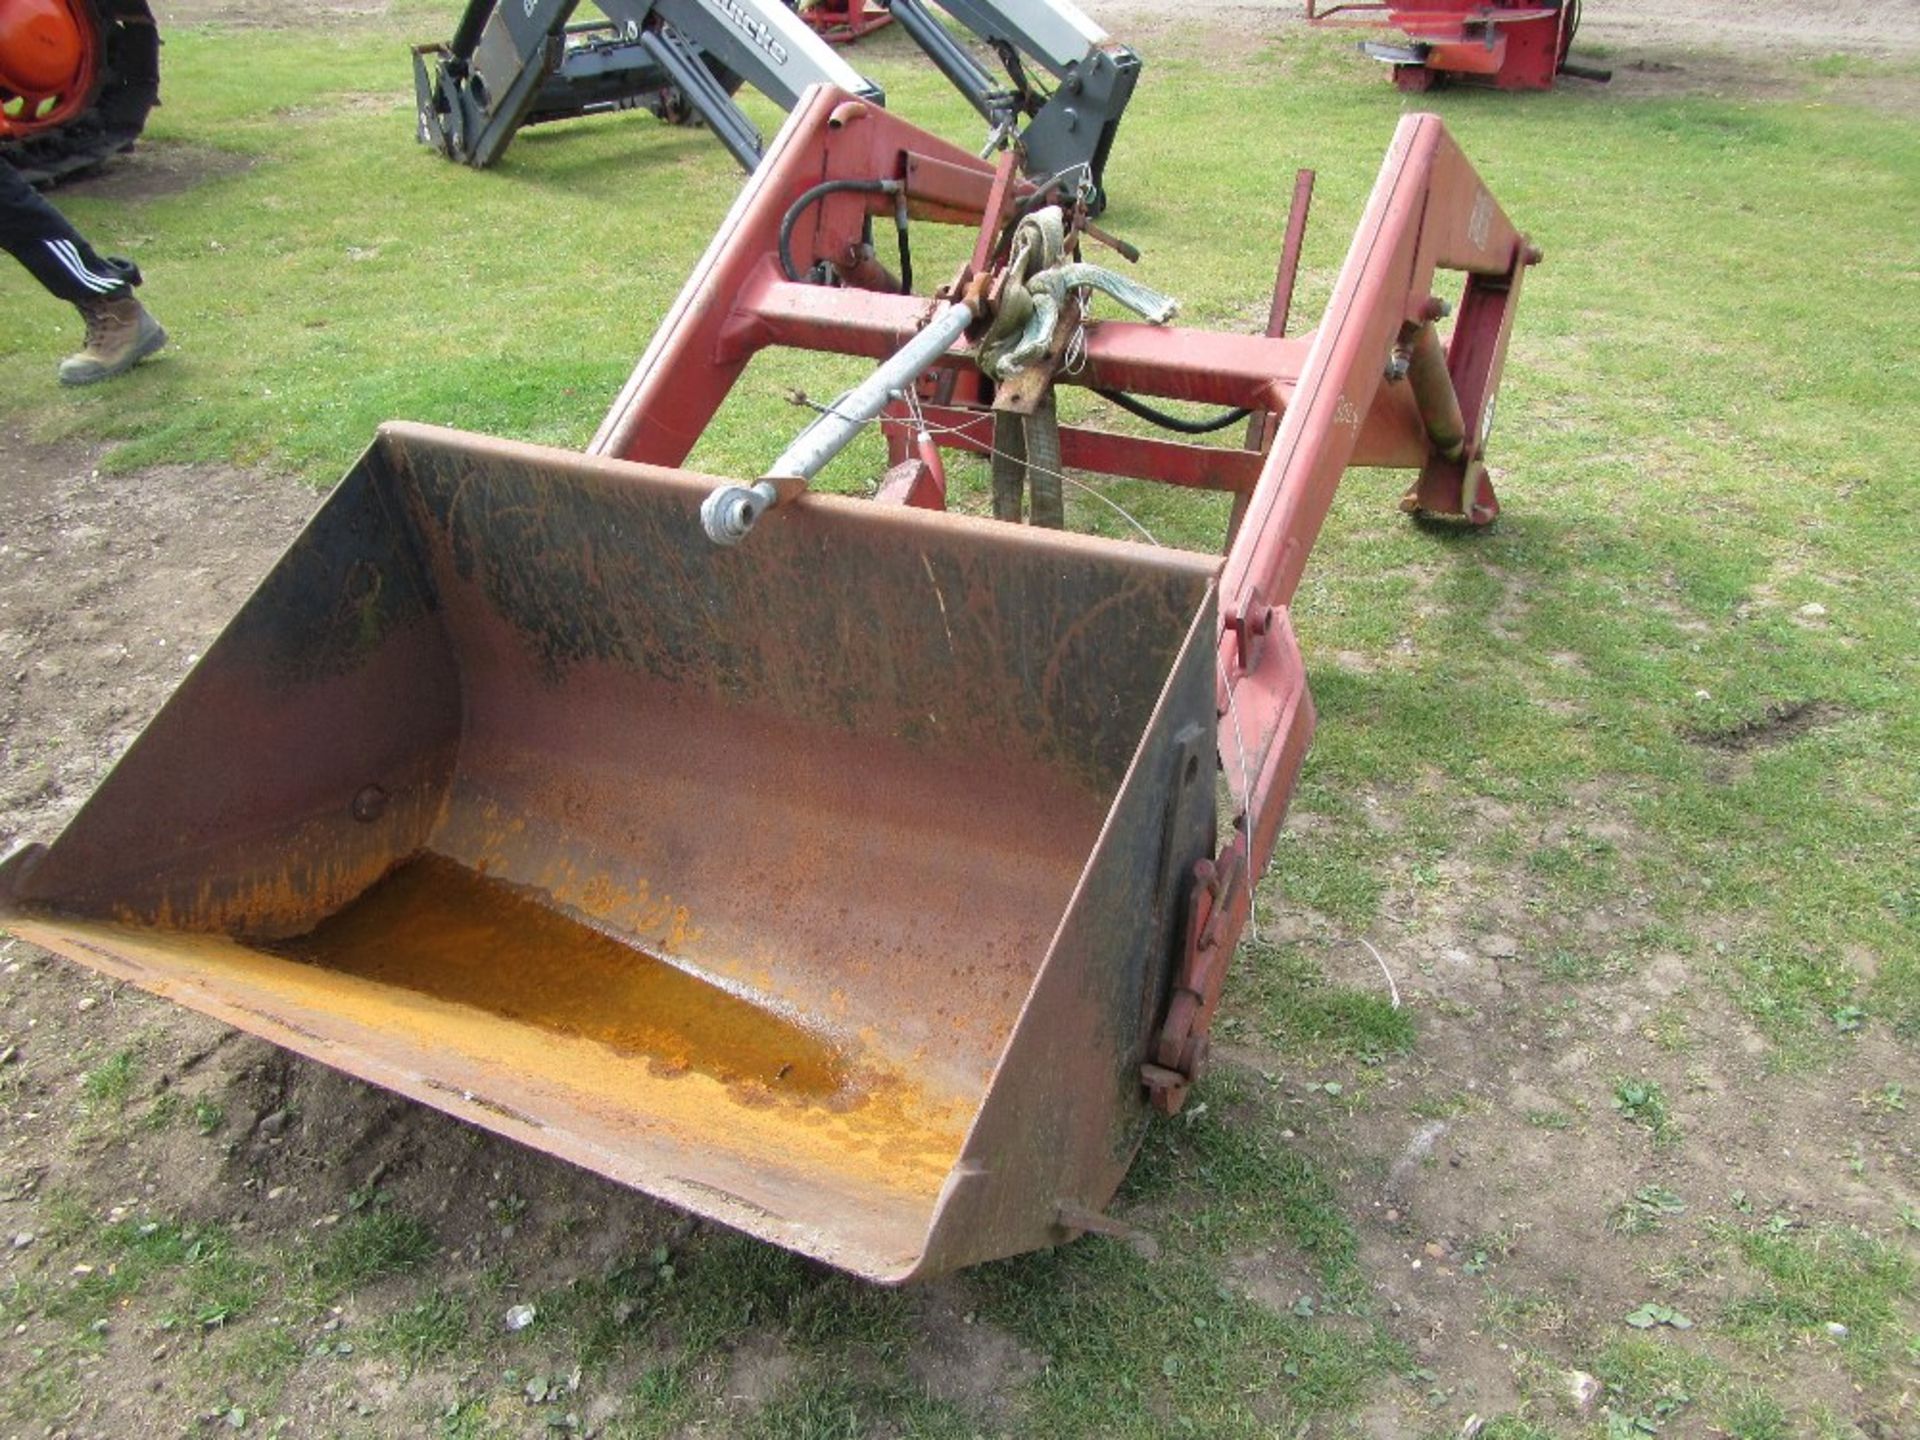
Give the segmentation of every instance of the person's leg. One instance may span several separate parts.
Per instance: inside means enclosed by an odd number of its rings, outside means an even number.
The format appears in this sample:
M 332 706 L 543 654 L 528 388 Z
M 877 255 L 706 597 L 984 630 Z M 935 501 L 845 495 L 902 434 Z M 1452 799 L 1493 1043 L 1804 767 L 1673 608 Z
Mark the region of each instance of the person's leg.
M 141 277 L 137 267 L 127 261 L 99 256 L 80 233 L 12 168 L 0 160 L 0 248 L 6 249 L 55 296 L 76 306 L 87 322 L 86 348 L 62 362 L 59 373 L 62 383 L 71 385 L 92 383 L 122 373 L 166 344 L 166 333 L 132 294 Z
M 0 248 L 6 249 L 56 297 L 76 305 L 100 298 L 123 298 L 132 293 L 128 276 L 98 255 L 74 227 L 10 166 L 0 161 Z

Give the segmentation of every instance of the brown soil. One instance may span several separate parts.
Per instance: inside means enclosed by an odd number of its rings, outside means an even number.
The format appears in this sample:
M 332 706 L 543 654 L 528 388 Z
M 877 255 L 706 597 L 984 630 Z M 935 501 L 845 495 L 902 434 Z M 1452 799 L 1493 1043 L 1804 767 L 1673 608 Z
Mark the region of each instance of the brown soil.
M 1572 914 L 1518 863 L 1505 875 L 1460 875 L 1390 893 L 1369 938 L 1419 1021 L 1418 1047 L 1359 1105 L 1330 1102 L 1282 1051 L 1238 1041 L 1227 1056 L 1249 1083 L 1293 1109 L 1300 1144 L 1335 1175 L 1360 1226 L 1363 1263 L 1390 1328 L 1428 1379 L 1367 1412 L 1368 1436 L 1461 1434 L 1469 1418 L 1526 1409 L 1541 1424 L 1599 1418 L 1567 1398 L 1572 1375 L 1650 1299 L 1708 1319 L 1754 1288 L 1755 1277 L 1710 1238 L 1713 1223 L 1743 1226 L 1753 1214 L 1804 1234 L 1835 1223 L 1898 1234 L 1902 1209 L 1920 1199 L 1920 1127 L 1904 1109 L 1876 1107 L 1869 1098 L 1912 1068 L 1911 1052 L 1883 1031 L 1866 1034 L 1804 1074 L 1782 1075 L 1774 1047 L 1726 1002 L 1716 964 L 1669 953 L 1630 963 L 1630 937 L 1652 918 L 1627 895 Z M 1519 826 L 1523 852 L 1579 835 L 1605 840 L 1629 868 L 1657 842 L 1637 830 L 1602 786 L 1544 826 L 1488 801 L 1460 816 L 1460 854 Z M 1804 1346 L 1772 1360 L 1774 1392 L 1803 1407 L 1824 1406 L 1868 1436 L 1912 1434 L 1913 1410 L 1881 1411 L 1860 1396 L 1831 1352 Z M 1336 984 L 1384 993 L 1389 985 L 1373 955 L 1310 911 L 1283 906 L 1263 923 L 1271 938 L 1301 944 Z M 1315 1288 L 1302 1256 L 1245 1256 L 1237 1274 L 1245 1292 L 1280 1307 Z M 1657 1081 L 1673 1109 L 1665 1140 L 1614 1111 L 1615 1088 L 1626 1078 Z M 1645 1234 L 1621 1233 L 1617 1215 L 1648 1185 L 1676 1192 L 1687 1212 Z M 1445 778 L 1429 773 L 1401 792 L 1366 797 L 1369 824 L 1397 833 L 1397 811 L 1415 789 L 1440 793 Z M 1604 959 L 1574 980 L 1553 975 L 1554 955 L 1569 939 Z M 1699 1345 L 1737 1370 L 1752 1358 L 1718 1336 Z M 1709 1435 L 1696 1414 L 1661 1434 Z M 1721 954 L 1737 936 L 1705 936 L 1709 953 Z
M 1795 0 L 1711 0 L 1680 5 L 1669 0 L 1587 0 L 1574 50 L 1613 72 L 1606 93 L 1638 98 L 1688 94 L 1741 98 L 1793 96 L 1809 89 L 1803 62 L 1815 57 L 1846 56 L 1866 68 L 1819 86 L 1822 98 L 1900 114 L 1920 110 L 1920 87 L 1907 64 L 1920 54 L 1920 4 L 1849 0 L 1809 5 Z M 1266 64 L 1270 49 L 1250 42 L 1283 38 L 1306 25 L 1304 0 L 1249 5 L 1245 0 L 1196 0 L 1176 7 L 1146 5 L 1137 0 L 1097 0 L 1085 7 L 1114 33 L 1148 55 L 1203 52 L 1216 64 Z M 1901 66 L 1901 73 L 1871 74 L 1874 65 Z M 1221 33 L 1234 35 L 1240 43 L 1222 48 Z M 1562 84 L 1583 88 L 1591 82 L 1565 80 Z M 1370 68 L 1356 60 L 1357 73 Z
M 355 20 L 386 15 L 391 9 L 390 0 L 309 0 L 305 3 L 291 3 L 287 0 L 150 0 L 163 36 L 169 28 L 208 24 L 238 27 L 305 29 L 328 27 Z M 448 6 L 449 21 L 457 12 L 458 6 Z
M 1883 0 L 1694 0 L 1586 0 L 1579 36 L 1590 43 L 1658 49 L 1680 48 L 1722 50 L 1748 54 L 1808 51 L 1897 56 L 1920 52 L 1920 5 Z M 1168 12 L 1219 20 L 1235 33 L 1264 32 L 1305 23 L 1306 0 L 1274 0 L 1258 4 L 1240 0 L 1189 0 L 1177 7 L 1144 4 L 1137 0 L 1091 0 L 1083 7 L 1122 39 L 1141 24 L 1172 18 Z
M 137 149 L 137 164 L 133 156 L 116 157 L 99 167 L 62 182 L 60 197 L 81 197 L 119 202 L 143 201 L 183 194 L 208 181 L 247 171 L 255 163 L 251 157 L 184 143 L 143 139 Z

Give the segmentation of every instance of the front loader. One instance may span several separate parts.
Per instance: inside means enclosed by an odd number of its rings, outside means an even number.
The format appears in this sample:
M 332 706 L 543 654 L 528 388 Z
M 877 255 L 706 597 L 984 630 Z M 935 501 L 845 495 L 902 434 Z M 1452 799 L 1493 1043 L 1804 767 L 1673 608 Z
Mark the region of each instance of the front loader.
M 314 1058 L 749 1233 L 884 1283 L 933 1274 L 1117 1227 L 1105 1212 L 1154 1114 L 1178 1110 L 1205 1066 L 1213 1013 L 1315 724 L 1290 606 L 1342 475 L 1352 466 L 1413 471 L 1401 509 L 1485 526 L 1498 509 L 1483 455 L 1522 278 L 1537 259 L 1435 116 L 1403 118 L 1319 326 L 1286 334 L 1308 185 L 1298 184 L 1266 334 L 1181 328 L 1174 301 L 1119 271 L 1084 202 L 1022 181 L 1009 154 L 989 165 L 847 92 L 817 86 L 803 96 L 583 454 L 404 423 L 387 426 L 62 835 L 0 863 L 0 917 L 15 934 Z M 871 374 L 766 445 L 757 475 L 703 475 L 686 461 L 753 359 L 769 349 L 867 358 Z M 1233 497 L 1221 554 L 1102 539 L 1061 528 L 1073 473 L 1138 477 Z M 861 256 L 871 220 L 896 215 L 973 232 L 971 256 L 929 294 L 875 274 Z M 1062 422 L 1056 401 L 1077 386 L 1187 429 L 1233 430 L 1225 443 Z M 889 465 L 870 501 L 817 492 L 811 482 L 869 426 L 886 435 Z M 993 516 L 948 511 L 946 464 L 956 452 L 992 459 Z M 1226 408 L 1204 423 L 1163 413 L 1167 400 Z
M 642 108 L 671 123 L 704 123 L 748 172 L 760 161 L 763 138 L 732 97 L 746 83 L 788 111 L 810 85 L 827 84 L 879 105 L 882 90 L 856 73 L 814 28 L 779 0 L 593 0 L 605 19 L 575 23 L 581 0 L 469 0 L 452 41 L 414 47 L 417 137 L 447 157 L 481 169 L 496 162 L 520 128 L 595 113 Z M 941 0 L 941 7 L 994 51 L 1006 74 L 997 79 L 954 39 L 923 0 L 890 0 L 885 6 L 989 124 L 989 148 L 1012 145 L 1030 177 L 1089 174 L 1097 197 L 1115 132 L 1138 78 L 1140 60 L 1066 0 Z

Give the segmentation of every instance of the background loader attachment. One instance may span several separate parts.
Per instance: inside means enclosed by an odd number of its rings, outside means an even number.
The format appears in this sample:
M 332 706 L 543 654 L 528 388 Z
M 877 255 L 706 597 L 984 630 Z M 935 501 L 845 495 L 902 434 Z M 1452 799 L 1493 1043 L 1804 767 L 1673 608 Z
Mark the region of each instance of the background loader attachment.
M 1392 67 L 1394 83 L 1404 92 L 1421 93 L 1444 81 L 1461 80 L 1507 90 L 1545 90 L 1562 74 L 1603 83 L 1611 79 L 1611 71 L 1572 60 L 1571 49 L 1581 18 L 1581 0 L 1397 0 L 1307 0 L 1307 17 L 1311 23 L 1399 30 L 1404 41 L 1362 41 L 1361 52 Z
M 789 0 L 789 5 L 818 33 L 831 44 L 840 45 L 851 44 L 890 23 L 892 16 L 875 0 Z
M 744 169 L 752 171 L 763 149 L 762 136 L 731 98 L 743 80 L 788 110 L 811 83 L 830 84 L 879 103 L 884 97 L 782 4 L 752 0 L 596 0 L 603 22 L 573 25 L 581 0 L 469 0 L 451 43 L 420 45 L 414 51 L 418 138 L 450 158 L 481 169 L 497 161 L 519 128 L 588 114 L 642 108 L 671 123 L 704 122 Z
M 1137 83 L 1141 61 L 1133 51 L 1112 41 L 1105 31 L 1067 0 L 939 0 L 939 7 L 981 40 L 998 57 L 1007 78 L 999 82 L 953 39 L 924 0 L 886 0 L 887 8 L 961 94 L 987 120 L 995 137 L 1018 137 L 1025 173 L 1037 179 L 1058 175 L 1083 165 L 1100 209 L 1105 167 L 1121 117 Z M 1050 93 L 1028 67 L 1043 70 L 1055 85 Z
M 885 103 L 880 88 L 855 73 L 810 24 L 778 0 L 595 0 L 604 21 L 573 24 L 581 0 L 469 0 L 452 41 L 414 47 L 418 137 L 449 158 L 480 168 L 495 162 L 521 127 L 607 111 L 642 108 L 671 123 L 704 122 L 748 172 L 760 159 L 763 138 L 731 98 L 744 81 L 789 111 L 809 84 L 826 84 L 875 103 Z M 1015 143 L 1032 178 L 1083 174 L 1097 196 L 1114 135 L 1138 77 L 1141 62 L 1066 0 L 942 0 L 941 7 L 995 53 L 1006 74 L 997 80 L 952 36 L 922 0 L 891 0 L 878 15 L 892 14 L 990 126 L 989 148 Z M 863 14 L 861 34 L 879 22 Z
M 1528 248 L 1433 116 L 1403 120 L 1320 327 L 1287 339 L 1283 302 L 1264 337 L 1065 315 L 1080 357 L 987 384 L 975 367 L 999 328 L 1036 227 L 1072 255 L 1085 214 L 1035 211 L 1032 187 L 840 91 L 805 96 L 656 335 L 586 456 L 417 426 L 388 426 L 62 835 L 0 864 L 0 916 L 17 934 L 331 1064 L 756 1235 L 884 1282 L 935 1273 L 1097 1230 L 1155 1109 L 1174 1110 L 1201 1069 L 1221 984 L 1314 722 L 1288 606 L 1341 474 L 1352 464 L 1417 470 L 1402 506 L 1487 523 L 1497 508 L 1481 455 Z M 983 450 L 1009 413 L 1035 438 L 1058 384 L 1227 405 L 1252 415 L 1245 445 L 1211 445 L 1057 426 L 1066 464 L 1232 492 L 1236 515 L 1224 558 L 943 512 L 940 447 Z M 701 509 L 741 483 L 680 468 L 753 355 L 774 346 L 881 358 L 897 397 L 886 425 L 896 462 L 875 502 L 809 494 L 800 467 L 738 545 L 710 541 Z M 870 216 L 903 206 L 915 219 L 977 226 L 973 259 L 933 298 L 792 280 L 858 247 Z M 1465 292 L 1447 339 L 1435 331 L 1435 272 L 1465 271 Z M 963 309 L 979 319 L 954 341 L 935 325 Z M 1214 808 L 1222 769 L 1232 807 L 1224 830 Z

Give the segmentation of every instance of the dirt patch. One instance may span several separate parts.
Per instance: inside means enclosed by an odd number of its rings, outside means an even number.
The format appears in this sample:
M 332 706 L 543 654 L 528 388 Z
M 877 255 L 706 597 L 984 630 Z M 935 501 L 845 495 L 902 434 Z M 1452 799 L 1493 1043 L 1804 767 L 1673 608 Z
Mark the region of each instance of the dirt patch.
M 1013 1401 L 1020 1387 L 1042 1371 L 1043 1361 L 1005 1331 L 975 1315 L 967 1306 L 964 1288 L 950 1281 L 924 1286 L 917 1292 L 923 1303 L 916 1320 L 926 1343 L 916 1346 L 908 1361 L 910 1371 L 932 1397 L 979 1416 L 997 1431 L 1011 1418 Z
M 103 472 L 96 447 L 36 445 L 13 433 L 0 456 L 0 742 L 0 846 L 52 834 L 164 700 L 318 502 L 310 488 L 224 467 L 165 467 L 129 474 Z
M 1697 744 L 1725 752 L 1744 753 L 1783 745 L 1813 731 L 1833 725 L 1845 717 L 1844 707 L 1817 701 L 1800 701 L 1770 705 L 1759 716 L 1722 729 L 1690 732 L 1686 738 Z
M 1898 57 L 1920 53 L 1920 6 L 1876 0 L 1829 0 L 1813 6 L 1794 0 L 1696 0 L 1683 6 L 1670 0 L 1596 0 L 1583 8 L 1579 40 L 1624 49 L 1691 49 L 1769 55 L 1790 51 Z M 1305 24 L 1305 0 L 1255 6 L 1242 0 L 1191 0 L 1179 8 L 1184 18 L 1206 16 L 1232 34 L 1265 33 Z M 1166 20 L 1168 7 L 1143 4 L 1138 0 L 1093 0 L 1084 7 L 1123 40 L 1130 35 L 1129 25 L 1150 27 Z
M 1892 57 L 1920 54 L 1920 6 L 1876 0 L 1827 0 L 1815 5 L 1791 0 L 1695 0 L 1682 6 L 1669 0 L 1599 0 L 1584 7 L 1579 39 L 1612 47 L 1662 50 L 1682 47 L 1774 56 L 1783 51 L 1843 53 Z
M 153 6 L 163 37 L 169 27 L 214 24 L 235 27 L 313 30 L 352 21 L 382 17 L 391 12 L 391 0 L 314 0 L 310 3 L 290 5 L 278 0 L 162 0 Z
M 1662 0 L 1598 0 L 1584 8 L 1573 56 L 1613 72 L 1605 88 L 1572 77 L 1559 82 L 1566 87 L 1634 99 L 1689 95 L 1742 99 L 1794 97 L 1812 88 L 1825 100 L 1907 115 L 1920 108 L 1920 80 L 1909 74 L 1870 74 L 1875 62 L 1899 64 L 1920 56 L 1920 5 L 1883 5 L 1868 0 L 1805 7 L 1790 0 L 1716 0 L 1681 7 Z M 1118 37 L 1145 53 L 1188 55 L 1211 45 L 1219 63 L 1271 66 L 1274 56 L 1266 41 L 1286 42 L 1306 29 L 1304 2 L 1254 6 L 1234 0 L 1200 0 L 1177 9 L 1144 6 L 1135 0 L 1087 6 Z M 1865 63 L 1868 71 L 1811 87 L 1806 60 L 1837 55 Z M 1381 66 L 1355 61 L 1356 72 L 1379 72 Z M 1222 33 L 1234 36 L 1237 43 L 1221 46 Z M 1196 27 L 1194 17 L 1204 15 L 1211 24 Z
M 1604 1387 L 1583 1403 L 1574 1388 L 1629 1330 L 1625 1318 L 1651 1300 L 1711 1327 L 1761 1287 L 1729 1238 L 1763 1222 L 1776 1233 L 1817 1236 L 1836 1226 L 1893 1234 L 1916 1199 L 1916 1121 L 1887 1085 L 1912 1064 L 1898 1040 L 1878 1028 L 1835 1046 L 1803 1074 L 1782 1077 L 1774 1048 L 1725 996 L 1721 957 L 1738 938 L 1703 924 L 1682 952 L 1640 944 L 1656 923 L 1636 894 L 1635 866 L 1657 846 L 1605 784 L 1576 787 L 1561 812 L 1543 820 L 1490 800 L 1464 805 L 1448 824 L 1456 842 L 1423 883 L 1394 888 L 1369 933 L 1419 1024 L 1415 1053 L 1380 1072 L 1339 1064 L 1302 1074 L 1298 1056 L 1243 1044 L 1217 1054 L 1290 1107 L 1300 1148 L 1338 1185 L 1384 1325 L 1413 1355 L 1413 1370 L 1366 1414 L 1366 1434 L 1457 1434 L 1475 1416 L 1520 1412 L 1554 1433 L 1587 1434 L 1621 1398 Z M 1312 911 L 1280 902 L 1264 928 L 1303 949 L 1332 983 L 1384 994 L 1376 961 Z M 1769 1361 L 1797 1405 L 1826 1407 L 1874 1435 L 1875 1414 L 1829 1350 L 1808 1342 Z M 1548 890 L 1524 857 L 1489 871 L 1483 847 L 1502 835 L 1524 856 L 1559 850 L 1604 857 L 1616 880 L 1584 904 Z M 1234 1257 L 1228 1272 L 1245 1292 L 1282 1305 L 1304 1278 L 1257 1255 Z M 1835 718 L 1834 707 L 1815 704 L 1774 711 L 1768 724 L 1725 737 L 1732 745 L 1772 744 Z M 1403 789 L 1364 796 L 1372 827 L 1391 836 L 1409 829 L 1393 812 L 1434 796 L 1435 777 L 1414 774 Z M 1617 1101 L 1625 1084 L 1657 1087 L 1669 1111 L 1657 1131 Z M 1718 1332 L 1687 1342 L 1736 1373 L 1752 1356 Z M 1697 1398 L 1672 1434 L 1706 1434 Z M 1332 1074 L 1346 1086 L 1336 1102 L 1311 1083 Z
M 182 194 L 207 182 L 246 172 L 256 164 L 255 157 L 181 142 L 142 140 L 132 152 L 113 159 L 97 169 L 62 183 L 61 195 L 122 202 L 151 200 Z

